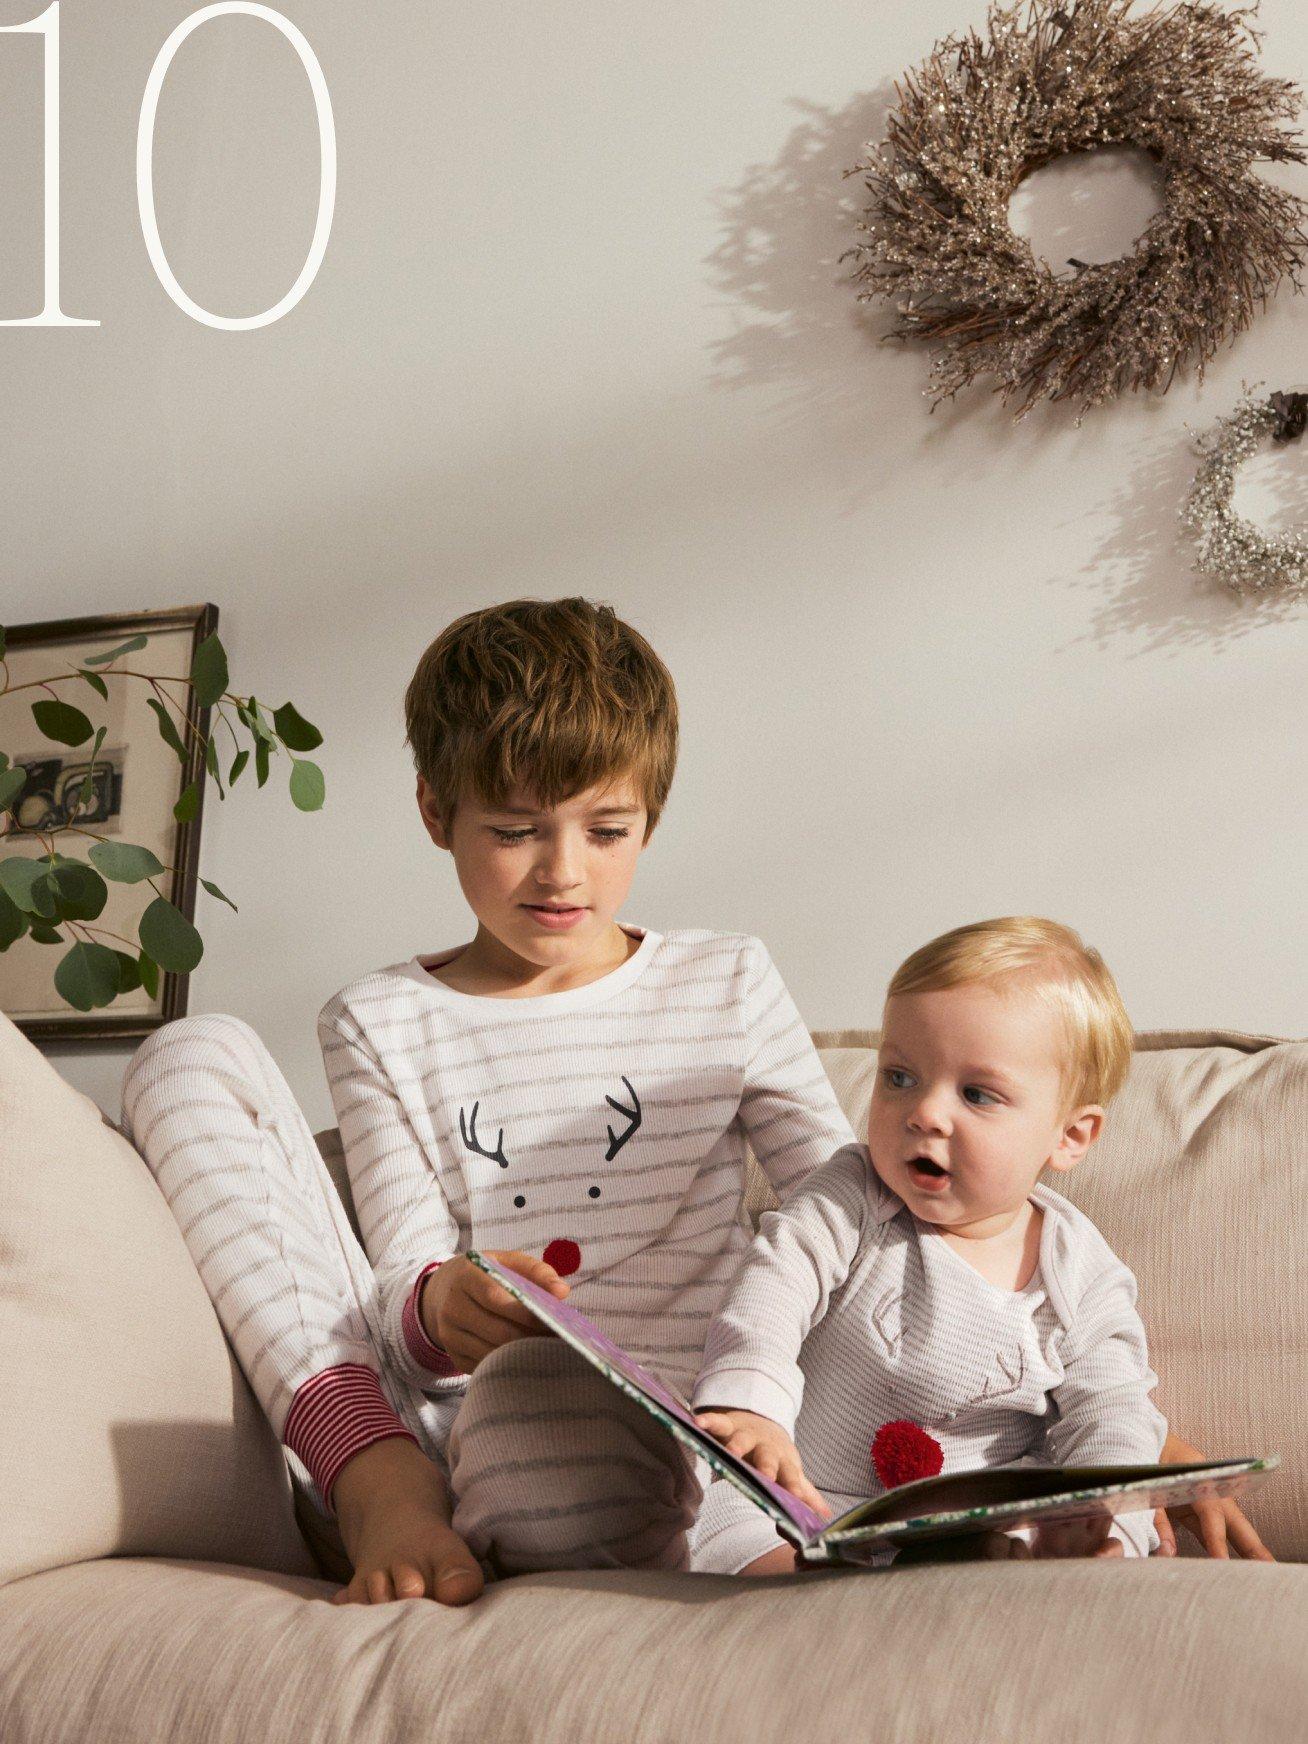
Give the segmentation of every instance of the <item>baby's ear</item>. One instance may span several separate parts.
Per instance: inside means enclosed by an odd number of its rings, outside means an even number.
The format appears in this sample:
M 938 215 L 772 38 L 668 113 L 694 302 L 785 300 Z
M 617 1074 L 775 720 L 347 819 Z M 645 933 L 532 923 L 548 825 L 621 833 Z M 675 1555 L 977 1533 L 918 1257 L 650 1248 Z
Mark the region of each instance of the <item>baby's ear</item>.
M 1066 1117 L 1060 1138 L 1049 1159 L 1049 1167 L 1066 1172 L 1081 1160 L 1101 1133 L 1106 1111 L 1100 1105 L 1086 1105 L 1072 1110 Z

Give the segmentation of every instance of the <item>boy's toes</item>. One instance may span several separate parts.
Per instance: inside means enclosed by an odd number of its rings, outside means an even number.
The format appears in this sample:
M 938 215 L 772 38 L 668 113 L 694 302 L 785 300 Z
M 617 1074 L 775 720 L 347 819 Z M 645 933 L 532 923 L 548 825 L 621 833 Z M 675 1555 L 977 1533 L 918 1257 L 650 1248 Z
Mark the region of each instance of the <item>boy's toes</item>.
M 440 1604 L 459 1605 L 470 1603 L 481 1593 L 484 1585 L 484 1576 L 479 1565 L 466 1548 L 460 1545 L 432 1565 L 432 1595 Z
M 395 1597 L 400 1599 L 425 1596 L 426 1584 L 422 1574 L 415 1566 L 405 1563 L 396 1564 L 393 1571 L 393 1581 Z

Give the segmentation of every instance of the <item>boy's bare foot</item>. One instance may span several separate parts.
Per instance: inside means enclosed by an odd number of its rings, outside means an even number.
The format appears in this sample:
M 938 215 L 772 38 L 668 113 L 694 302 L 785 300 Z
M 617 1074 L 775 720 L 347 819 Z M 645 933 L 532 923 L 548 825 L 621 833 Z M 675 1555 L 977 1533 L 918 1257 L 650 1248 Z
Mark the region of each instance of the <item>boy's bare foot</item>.
M 353 1578 L 333 1596 L 332 1603 L 380 1603 L 396 1599 L 429 1597 L 445 1605 L 463 1605 L 477 1597 L 484 1584 L 483 1573 L 469 1549 L 449 1524 L 449 1503 L 441 1473 L 411 1440 L 394 1436 L 363 1449 L 342 1467 L 333 1487 L 333 1500 L 343 1543 L 354 1570 Z

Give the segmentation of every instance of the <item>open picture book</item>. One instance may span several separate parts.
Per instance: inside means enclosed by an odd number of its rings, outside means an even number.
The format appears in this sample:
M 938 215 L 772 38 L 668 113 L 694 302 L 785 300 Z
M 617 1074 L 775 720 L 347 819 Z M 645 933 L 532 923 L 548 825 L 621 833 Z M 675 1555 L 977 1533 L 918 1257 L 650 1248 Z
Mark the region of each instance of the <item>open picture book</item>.
M 690 1404 L 608 1339 L 583 1313 L 474 1250 L 466 1255 L 618 1388 L 652 1414 L 669 1432 L 768 1515 L 802 1560 L 809 1563 L 860 1563 L 886 1548 L 904 1549 L 982 1533 L 1011 1531 L 1028 1524 L 1148 1511 L 1192 1501 L 1243 1495 L 1280 1464 L 1277 1456 L 1235 1458 L 1180 1465 L 1022 1466 L 954 1472 L 901 1485 L 829 1521 L 731 1452 L 697 1424 Z

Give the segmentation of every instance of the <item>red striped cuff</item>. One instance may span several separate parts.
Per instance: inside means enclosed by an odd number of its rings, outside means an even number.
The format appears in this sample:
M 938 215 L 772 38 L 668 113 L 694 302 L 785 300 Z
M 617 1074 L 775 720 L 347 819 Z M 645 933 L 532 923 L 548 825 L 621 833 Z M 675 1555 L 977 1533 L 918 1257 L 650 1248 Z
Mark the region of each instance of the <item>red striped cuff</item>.
M 416 1437 L 407 1429 L 386 1400 L 375 1372 L 362 1364 L 344 1363 L 320 1372 L 303 1383 L 296 1392 L 283 1429 L 283 1441 L 306 1467 L 326 1507 L 332 1513 L 332 1488 L 343 1464 L 367 1446 L 390 1437 L 405 1436 L 419 1445 Z
M 402 1332 L 407 1349 L 415 1362 L 433 1374 L 448 1378 L 462 1373 L 446 1351 L 428 1337 L 419 1314 L 418 1306 L 424 1281 L 442 1262 L 430 1262 L 422 1268 L 402 1310 L 401 1321 Z

